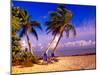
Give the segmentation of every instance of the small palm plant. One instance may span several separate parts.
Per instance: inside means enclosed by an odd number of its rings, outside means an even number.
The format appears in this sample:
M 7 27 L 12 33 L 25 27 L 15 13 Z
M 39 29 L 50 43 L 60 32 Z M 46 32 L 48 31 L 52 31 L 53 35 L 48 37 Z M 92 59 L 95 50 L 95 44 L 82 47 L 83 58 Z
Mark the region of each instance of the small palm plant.
M 47 30 L 46 28 L 47 33 L 50 33 L 51 32 L 54 37 L 53 37 L 52 41 L 51 41 L 49 46 L 46 50 L 46 54 L 48 54 L 48 51 L 56 37 L 57 36 L 59 35 L 59 37 L 55 47 L 54 48 L 52 54 L 51 52 L 51 57 L 54 58 L 55 57 L 54 53 L 59 43 L 59 42 L 61 39 L 63 35 L 63 32 L 66 32 L 66 36 L 70 37 L 69 36 L 69 32 L 72 30 L 74 35 L 76 36 L 76 32 L 75 28 L 70 22 L 72 18 L 72 12 L 66 9 L 65 5 L 62 5 L 58 6 L 58 7 L 56 12 L 52 12 L 50 15 L 50 20 L 46 22 Z
M 29 51 L 32 56 L 33 54 L 33 53 L 30 40 L 29 37 L 29 32 L 33 34 L 36 38 L 38 41 L 38 36 L 36 31 L 35 28 L 37 28 L 42 29 L 39 22 L 34 20 L 32 21 L 31 22 L 30 17 L 27 11 L 23 9 L 17 7 L 16 9 L 15 7 L 15 12 L 12 13 L 17 17 L 20 18 L 21 21 L 19 23 L 20 26 L 19 31 L 20 31 L 19 36 L 22 37 L 24 36 L 22 35 L 26 35 L 27 41 L 28 41 Z

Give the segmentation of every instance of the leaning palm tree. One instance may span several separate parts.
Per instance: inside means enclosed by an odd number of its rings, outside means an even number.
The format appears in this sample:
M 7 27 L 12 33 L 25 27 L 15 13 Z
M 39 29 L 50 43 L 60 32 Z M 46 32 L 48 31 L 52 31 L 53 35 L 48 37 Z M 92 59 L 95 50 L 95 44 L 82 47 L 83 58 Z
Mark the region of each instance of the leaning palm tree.
M 32 56 L 33 54 L 33 53 L 30 41 L 29 36 L 29 32 L 33 34 L 36 38 L 38 41 L 38 36 L 36 31 L 35 28 L 37 28 L 42 29 L 39 22 L 35 21 L 36 20 L 31 21 L 30 18 L 30 17 L 27 11 L 23 9 L 17 8 L 15 8 L 16 12 L 13 12 L 13 16 L 14 14 L 15 16 L 20 18 L 21 20 L 19 24 L 20 25 L 19 32 L 19 36 L 22 37 L 24 36 L 22 35 L 26 35 L 27 40 L 29 48 L 29 51 Z
M 60 40 L 61 40 L 61 39 L 63 35 L 64 30 L 66 32 L 66 36 L 70 37 L 69 36 L 69 32 L 72 30 L 74 35 L 76 35 L 76 31 L 75 28 L 70 22 L 72 18 L 72 12 L 66 9 L 65 5 L 60 5 L 57 9 L 57 11 L 56 12 L 52 12 L 50 15 L 50 21 L 48 21 L 46 22 L 47 30 L 46 28 L 47 33 L 50 33 L 51 32 L 54 37 L 53 37 L 52 41 L 51 41 L 49 46 L 46 50 L 46 54 L 48 54 L 48 51 L 52 44 L 55 39 L 55 37 L 59 35 L 59 37 L 55 47 L 54 48 L 52 54 L 51 52 L 51 57 L 54 57 L 55 56 L 54 53 L 55 52 Z

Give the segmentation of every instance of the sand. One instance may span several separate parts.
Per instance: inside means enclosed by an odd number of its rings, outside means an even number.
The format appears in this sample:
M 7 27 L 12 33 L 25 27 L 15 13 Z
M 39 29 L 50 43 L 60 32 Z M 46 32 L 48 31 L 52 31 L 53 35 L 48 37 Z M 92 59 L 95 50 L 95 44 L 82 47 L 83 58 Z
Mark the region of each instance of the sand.
M 45 65 L 33 64 L 33 66 L 32 67 L 28 67 L 20 68 L 20 66 L 12 66 L 12 74 L 26 73 L 30 73 L 43 72 L 57 71 L 61 71 L 76 70 L 80 70 L 91 69 L 95 69 L 96 67 L 96 56 L 94 55 L 87 55 L 83 56 L 70 56 L 62 57 L 58 57 L 56 58 L 60 60 L 58 62 L 54 62 L 51 64 Z M 41 61 L 42 63 L 42 60 Z

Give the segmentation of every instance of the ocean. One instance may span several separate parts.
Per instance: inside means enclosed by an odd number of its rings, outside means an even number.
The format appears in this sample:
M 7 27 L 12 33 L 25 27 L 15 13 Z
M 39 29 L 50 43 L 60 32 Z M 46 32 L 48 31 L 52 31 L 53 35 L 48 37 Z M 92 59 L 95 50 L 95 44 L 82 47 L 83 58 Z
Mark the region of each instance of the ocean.
M 64 50 L 58 50 L 55 52 L 55 56 L 66 56 L 79 55 L 87 54 L 96 53 L 96 49 L 94 48 L 91 48 L 87 49 L 73 49 L 75 50 L 70 49 L 66 50 L 68 49 Z M 43 56 L 43 53 L 46 52 L 42 50 L 40 51 L 34 51 L 34 55 L 37 56 Z M 52 51 L 53 50 L 49 50 L 48 54 L 49 53 L 48 55 L 50 56 L 50 55 Z

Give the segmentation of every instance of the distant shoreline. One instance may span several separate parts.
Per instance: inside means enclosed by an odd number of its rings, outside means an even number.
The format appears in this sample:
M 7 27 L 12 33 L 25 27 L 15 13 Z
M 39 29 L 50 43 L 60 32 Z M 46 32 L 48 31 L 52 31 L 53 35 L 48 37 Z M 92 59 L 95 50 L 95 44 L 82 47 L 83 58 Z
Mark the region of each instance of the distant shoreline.
M 96 49 L 92 48 L 94 49 L 80 49 L 82 50 L 75 49 L 75 51 L 71 50 L 58 50 L 55 52 L 55 56 L 61 56 L 59 57 L 68 56 L 74 56 L 87 55 L 91 55 L 96 54 Z M 42 57 L 44 52 L 46 51 L 34 51 L 35 56 L 39 56 Z M 49 50 L 49 56 L 51 56 L 51 54 L 52 50 Z
M 79 56 L 90 55 L 96 55 L 96 53 L 92 52 L 94 53 L 85 53 L 79 54 L 67 55 L 61 55 L 59 56 L 57 55 L 58 56 L 54 55 L 57 57 L 61 57 L 72 56 Z M 41 58 L 43 56 L 41 55 L 39 56 L 40 55 L 37 55 Z M 35 56 L 37 56 L 36 54 Z
M 70 55 L 68 56 L 80 56 L 91 55 L 96 55 L 96 53 L 86 53 L 82 54 Z

